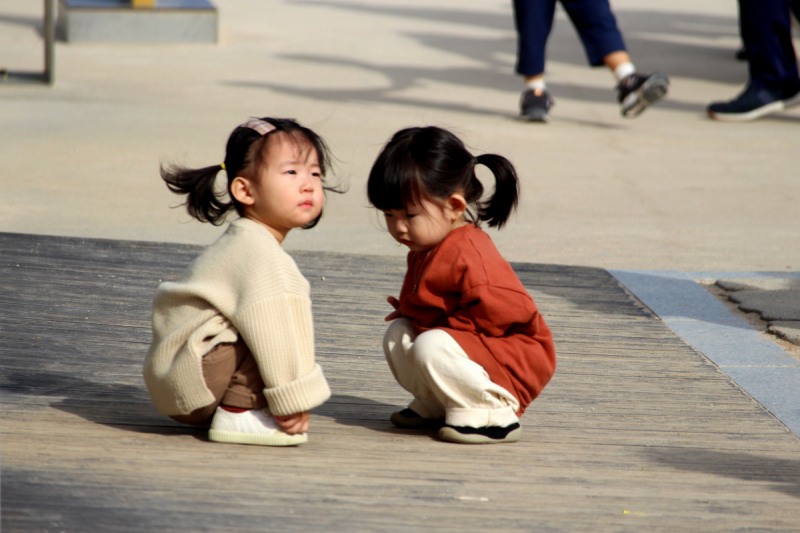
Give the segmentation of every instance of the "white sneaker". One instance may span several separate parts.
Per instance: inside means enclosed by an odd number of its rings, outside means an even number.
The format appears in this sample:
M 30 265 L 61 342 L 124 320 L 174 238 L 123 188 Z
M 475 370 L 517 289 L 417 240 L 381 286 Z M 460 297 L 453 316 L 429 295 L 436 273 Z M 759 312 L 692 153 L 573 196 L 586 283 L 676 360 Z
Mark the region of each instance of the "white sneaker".
M 272 446 L 291 446 L 305 443 L 308 439 L 305 433 L 292 435 L 285 433 L 267 408 L 259 409 L 253 409 L 239 413 L 230 412 L 218 407 L 213 418 L 209 432 L 209 440 L 217 442 Z

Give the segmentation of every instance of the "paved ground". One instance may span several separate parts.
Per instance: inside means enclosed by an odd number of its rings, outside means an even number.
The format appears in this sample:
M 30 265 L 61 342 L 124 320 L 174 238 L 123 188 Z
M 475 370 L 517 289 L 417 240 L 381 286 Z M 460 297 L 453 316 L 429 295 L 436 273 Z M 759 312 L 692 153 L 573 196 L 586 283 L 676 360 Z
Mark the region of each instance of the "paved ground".
M 712 289 L 702 284 L 732 276 L 729 272 L 650 271 L 637 270 L 611 270 L 612 274 L 674 332 L 704 355 L 722 371 L 784 423 L 796 435 L 800 437 L 800 349 L 794 344 L 778 339 L 771 333 L 765 333 L 766 325 L 752 317 L 744 318 L 742 313 L 730 309 L 736 305 L 726 305 L 714 296 Z M 794 285 L 800 281 L 800 273 L 785 274 L 781 277 L 765 278 L 762 272 L 736 272 L 736 276 L 740 283 L 752 285 Z M 757 291 L 762 297 L 766 291 Z M 794 309 L 800 308 L 794 300 Z
M 560 15 L 550 43 L 549 82 L 557 102 L 549 126 L 513 121 L 521 82 L 513 73 L 515 38 L 508 0 L 318 0 L 312 1 L 220 0 L 220 44 L 175 46 L 58 44 L 56 87 L 0 87 L 0 231 L 208 244 L 220 230 L 189 221 L 157 177 L 158 162 L 170 161 L 203 166 L 221 161 L 225 138 L 234 125 L 251 115 L 294 116 L 328 138 L 339 160 L 338 175 L 351 185 L 348 195 L 330 198 L 325 220 L 316 230 L 289 235 L 287 248 L 403 255 L 380 228 L 364 197 L 364 178 L 382 143 L 396 130 L 408 125 L 437 124 L 456 129 L 476 152 L 497 151 L 515 161 L 523 180 L 523 198 L 519 214 L 495 239 L 511 260 L 631 269 L 799 271 L 800 183 L 800 109 L 751 124 L 722 124 L 709 121 L 702 112 L 708 101 L 735 96 L 746 80 L 746 67 L 732 58 L 738 43 L 735 3 L 729 0 L 618 0 L 613 3 L 636 64 L 643 70 L 660 69 L 672 76 L 670 99 L 632 122 L 619 117 L 609 72 L 589 69 L 571 25 Z M 41 1 L 4 0 L 0 9 L 0 64 L 12 70 L 41 69 Z
M 313 252 L 294 254 L 311 285 L 318 359 L 333 390 L 333 398 L 312 412 L 309 442 L 297 448 L 271 448 L 208 443 L 206 429 L 185 427 L 155 412 L 141 378 L 141 361 L 150 339 L 150 310 L 153 290 L 160 279 L 174 279 L 202 248 L 195 246 L 0 233 L 0 376 L 2 387 L 2 532 L 173 533 L 205 531 L 231 532 L 548 532 L 722 532 L 795 533 L 800 523 L 800 466 L 797 436 L 719 370 L 753 374 L 757 369 L 734 368 L 746 358 L 711 361 L 679 339 L 667 326 L 674 322 L 699 325 L 715 318 L 707 302 L 697 305 L 677 289 L 671 307 L 647 303 L 669 318 L 657 319 L 603 268 L 515 263 L 515 268 L 552 328 L 558 352 L 558 371 L 522 418 L 523 434 L 519 443 L 495 446 L 463 446 L 439 442 L 433 432 L 394 429 L 387 417 L 410 399 L 392 377 L 379 346 L 384 330 L 385 295 L 398 290 L 404 271 L 402 258 Z M 735 333 L 738 328 L 723 315 L 722 323 Z M 694 287 L 684 279 L 677 283 L 681 290 Z M 799 360 L 789 370 L 800 374 Z
M 221 230 L 190 221 L 157 177 L 159 161 L 202 166 L 222 161 L 224 141 L 232 127 L 251 115 L 292 116 L 327 137 L 338 159 L 337 176 L 351 187 L 347 195 L 331 197 L 322 223 L 312 231 L 292 233 L 286 243 L 288 249 L 391 255 L 405 254 L 382 230 L 364 195 L 365 176 L 383 142 L 398 128 L 413 125 L 439 124 L 457 131 L 477 153 L 495 150 L 516 163 L 524 184 L 520 211 L 503 232 L 492 234 L 505 256 L 514 261 L 608 268 L 670 327 L 706 356 L 797 433 L 800 421 L 794 398 L 772 393 L 800 390 L 800 372 L 775 347 L 711 305 L 695 281 L 742 277 L 796 279 L 800 270 L 800 159 L 800 109 L 750 124 L 723 124 L 708 120 L 702 111 L 710 100 L 733 97 L 746 81 L 746 67 L 732 58 L 739 43 L 734 1 L 617 0 L 613 4 L 636 64 L 643 70 L 660 69 L 672 77 L 670 98 L 632 122 L 619 117 L 609 73 L 588 68 L 571 25 L 560 15 L 550 43 L 549 85 L 557 101 L 549 126 L 514 121 L 521 81 L 513 73 L 515 39 L 509 2 L 476 0 L 337 1 L 219 0 L 221 39 L 219 45 L 83 45 L 58 43 L 56 87 L 0 86 L 0 231 L 121 239 L 208 244 Z M 16 70 L 41 70 L 41 1 L 5 0 L 0 5 L 0 67 Z M 745 463 L 756 470 L 765 464 L 759 458 Z
M 55 87 L 0 86 L 0 157 L 3 194 L 0 200 L 0 231 L 208 244 L 220 230 L 190 220 L 159 180 L 156 168 L 161 161 L 203 166 L 221 161 L 224 140 L 232 127 L 250 115 L 294 116 L 327 137 L 338 159 L 337 177 L 350 186 L 349 194 L 330 198 L 323 223 L 312 231 L 292 233 L 286 248 L 398 255 L 406 253 L 386 236 L 364 196 L 364 179 L 381 144 L 399 127 L 422 124 L 444 125 L 457 131 L 476 152 L 497 151 L 514 160 L 524 183 L 519 214 L 494 239 L 509 260 L 626 269 L 749 272 L 748 276 L 793 276 L 800 268 L 800 179 L 800 110 L 747 124 L 723 124 L 708 120 L 702 111 L 710 100 L 733 96 L 746 80 L 746 67 L 732 58 L 738 44 L 735 5 L 727 1 L 688 2 L 621 0 L 613 3 L 635 62 L 642 70 L 659 69 L 672 76 L 672 90 L 667 100 L 634 121 L 619 117 L 609 74 L 603 69 L 588 69 L 572 28 L 561 13 L 549 46 L 548 80 L 557 101 L 549 126 L 514 121 L 520 81 L 513 73 L 515 38 L 508 2 L 446 0 L 409 2 L 314 0 L 300 2 L 219 0 L 221 41 L 218 45 L 110 45 L 58 43 Z M 41 4 L 24 0 L 6 0 L 0 10 L 0 66 L 15 71 L 41 69 Z M 783 291 L 783 316 L 792 318 L 800 307 L 800 292 Z M 794 339 L 797 324 L 776 320 L 775 330 Z

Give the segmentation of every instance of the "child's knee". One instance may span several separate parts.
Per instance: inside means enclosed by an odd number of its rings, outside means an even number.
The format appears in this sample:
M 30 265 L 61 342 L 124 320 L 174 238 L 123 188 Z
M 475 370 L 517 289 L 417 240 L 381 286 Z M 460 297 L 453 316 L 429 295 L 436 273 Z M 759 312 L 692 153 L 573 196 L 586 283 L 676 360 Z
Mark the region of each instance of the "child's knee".
M 464 352 L 454 339 L 449 334 L 442 330 L 438 329 L 431 329 L 419 335 L 414 342 L 413 355 L 416 364 L 425 367 L 434 367 L 441 363 L 450 356 L 454 354 L 459 354 Z
M 391 322 L 384 336 L 383 343 L 384 352 L 388 355 L 395 350 L 395 346 L 403 344 L 403 337 L 406 336 L 412 337 L 416 335 L 416 330 L 410 320 L 405 318 L 398 318 Z

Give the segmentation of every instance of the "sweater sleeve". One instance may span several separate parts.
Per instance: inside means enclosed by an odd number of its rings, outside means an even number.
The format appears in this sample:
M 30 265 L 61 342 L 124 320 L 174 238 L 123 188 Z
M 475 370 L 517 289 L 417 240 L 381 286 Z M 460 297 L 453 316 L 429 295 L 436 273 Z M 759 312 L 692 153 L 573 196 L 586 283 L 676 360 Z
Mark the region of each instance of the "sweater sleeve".
M 310 300 L 306 297 L 290 292 L 283 292 L 260 300 L 238 311 L 232 318 L 232 322 L 255 357 L 265 386 L 264 393 L 273 414 L 286 415 L 307 411 L 325 402 L 331 395 L 329 387 L 318 364 L 314 360 L 314 339 Z

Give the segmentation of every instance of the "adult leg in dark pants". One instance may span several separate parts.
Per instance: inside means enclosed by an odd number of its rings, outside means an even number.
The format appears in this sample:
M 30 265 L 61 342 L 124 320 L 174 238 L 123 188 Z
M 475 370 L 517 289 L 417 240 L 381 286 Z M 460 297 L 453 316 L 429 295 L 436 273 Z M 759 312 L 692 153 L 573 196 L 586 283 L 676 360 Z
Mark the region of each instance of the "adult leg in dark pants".
M 747 55 L 749 71 L 749 81 L 743 92 L 732 101 L 711 103 L 707 109 L 709 116 L 719 120 L 744 121 L 752 120 L 771 113 L 781 111 L 790 106 L 800 103 L 800 78 L 798 74 L 797 61 L 791 37 L 791 21 L 790 16 L 791 0 L 739 0 L 739 15 L 740 29 Z
M 637 116 L 648 104 L 665 95 L 668 82 L 665 76 L 658 75 L 660 88 L 643 101 L 639 93 L 649 77 L 637 74 L 607 0 L 560 0 L 563 6 L 580 37 L 590 66 L 606 65 L 615 75 L 620 83 L 618 89 L 623 116 Z M 525 77 L 527 89 L 522 96 L 521 104 L 523 118 L 534 121 L 547 121 L 547 112 L 552 104 L 552 99 L 546 90 L 544 78 L 546 46 L 554 20 L 556 0 L 514 0 L 515 20 L 518 36 L 517 72 Z M 635 98 L 624 101 L 633 93 Z

